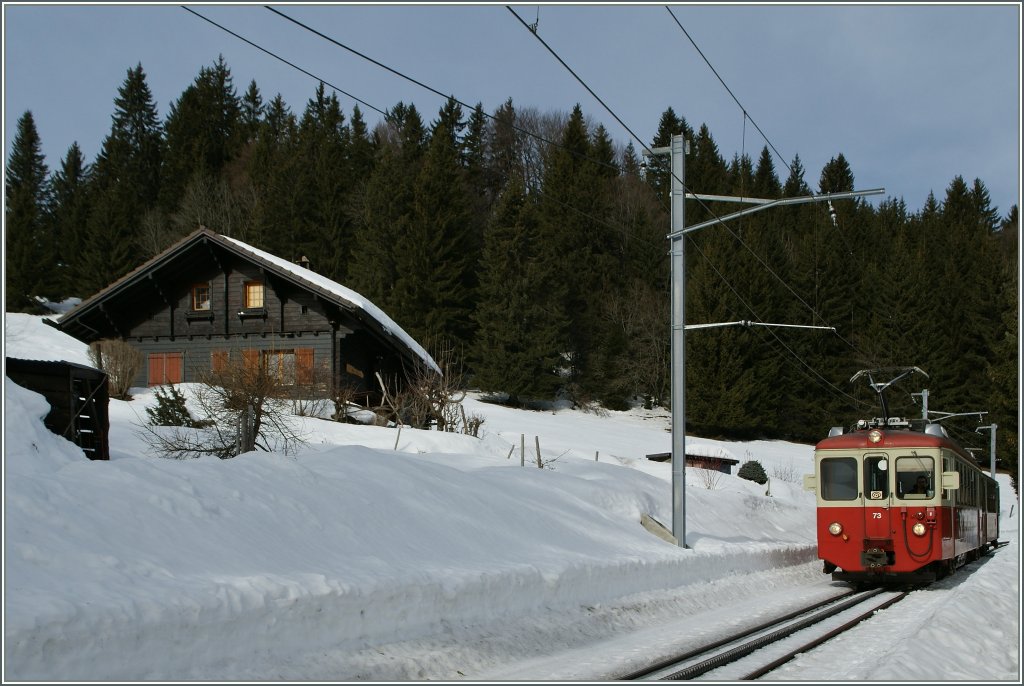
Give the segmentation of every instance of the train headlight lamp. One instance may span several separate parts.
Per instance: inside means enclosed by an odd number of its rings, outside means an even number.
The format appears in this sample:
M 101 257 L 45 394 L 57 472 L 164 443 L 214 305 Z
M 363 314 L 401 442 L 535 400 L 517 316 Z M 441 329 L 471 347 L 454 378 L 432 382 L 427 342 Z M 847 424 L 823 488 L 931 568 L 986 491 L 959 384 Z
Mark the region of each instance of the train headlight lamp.
M 925 524 L 918 522 L 912 526 L 912 531 L 915 535 L 920 537 L 925 535 L 927 530 Z
M 841 524 L 837 522 L 834 522 L 829 525 L 828 529 L 831 534 L 835 536 L 839 536 L 842 532 L 843 528 Z
M 882 439 L 882 432 L 877 429 L 872 429 L 868 434 L 868 438 L 869 442 L 878 444 Z

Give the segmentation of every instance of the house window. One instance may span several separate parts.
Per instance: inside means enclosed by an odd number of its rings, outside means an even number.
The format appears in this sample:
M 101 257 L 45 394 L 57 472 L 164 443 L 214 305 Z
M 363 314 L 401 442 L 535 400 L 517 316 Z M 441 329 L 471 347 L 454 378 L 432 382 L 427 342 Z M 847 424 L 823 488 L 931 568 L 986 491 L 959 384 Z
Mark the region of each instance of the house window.
M 211 309 L 210 292 L 210 288 L 209 283 L 195 285 L 192 290 L 192 310 L 197 311 L 207 311 Z
M 245 302 L 245 308 L 249 309 L 254 308 L 264 308 L 264 286 L 262 282 L 257 281 L 245 282 L 244 290 Z
M 181 383 L 183 379 L 183 352 L 167 352 L 165 353 L 148 353 L 148 382 L 150 386 Z
M 314 358 L 314 351 L 311 347 L 292 350 L 271 350 L 262 352 L 263 359 L 268 375 L 284 385 L 292 385 L 296 384 L 305 385 L 313 382 Z

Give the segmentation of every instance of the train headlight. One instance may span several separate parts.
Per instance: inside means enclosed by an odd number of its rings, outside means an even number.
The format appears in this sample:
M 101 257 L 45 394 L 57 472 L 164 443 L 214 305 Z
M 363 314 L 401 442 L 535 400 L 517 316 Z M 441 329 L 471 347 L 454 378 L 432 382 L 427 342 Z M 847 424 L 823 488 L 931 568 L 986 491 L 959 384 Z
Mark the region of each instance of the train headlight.
M 843 528 L 841 524 L 837 522 L 834 522 L 829 525 L 828 529 L 831 534 L 835 536 L 839 536 L 842 532 Z
M 924 536 L 927 530 L 926 525 L 920 522 L 918 522 L 913 525 L 912 530 L 913 533 L 918 536 Z
M 882 432 L 876 429 L 874 429 L 868 433 L 868 440 L 872 443 L 879 443 L 882 439 Z

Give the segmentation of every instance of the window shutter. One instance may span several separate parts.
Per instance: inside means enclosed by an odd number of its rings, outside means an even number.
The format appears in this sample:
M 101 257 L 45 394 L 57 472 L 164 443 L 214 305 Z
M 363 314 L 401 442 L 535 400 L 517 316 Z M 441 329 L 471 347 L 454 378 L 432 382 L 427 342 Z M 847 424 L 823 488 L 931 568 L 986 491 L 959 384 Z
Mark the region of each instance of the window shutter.
M 299 384 L 312 384 L 314 375 L 314 350 L 311 348 L 297 348 L 295 352 L 296 376 L 296 382 Z
M 182 383 L 183 379 L 183 352 L 166 353 L 165 373 L 167 382 L 173 384 Z
M 148 382 L 150 386 L 159 385 L 163 383 L 164 375 L 164 359 L 162 354 L 158 353 L 149 353 L 148 360 L 149 371 L 148 376 Z
M 229 351 L 223 350 L 214 350 L 211 354 L 211 371 L 214 373 L 222 373 L 227 370 L 229 361 Z

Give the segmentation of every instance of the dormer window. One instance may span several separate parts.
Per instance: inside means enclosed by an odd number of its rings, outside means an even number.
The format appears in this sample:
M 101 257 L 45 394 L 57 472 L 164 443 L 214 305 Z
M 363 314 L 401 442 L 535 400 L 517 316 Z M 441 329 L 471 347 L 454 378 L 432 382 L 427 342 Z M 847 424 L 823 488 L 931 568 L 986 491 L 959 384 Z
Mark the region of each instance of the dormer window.
M 192 311 L 208 311 L 211 309 L 210 290 L 209 283 L 195 285 L 192 290 Z
M 245 282 L 244 291 L 245 305 L 245 309 L 264 308 L 264 286 L 262 282 L 256 281 Z

